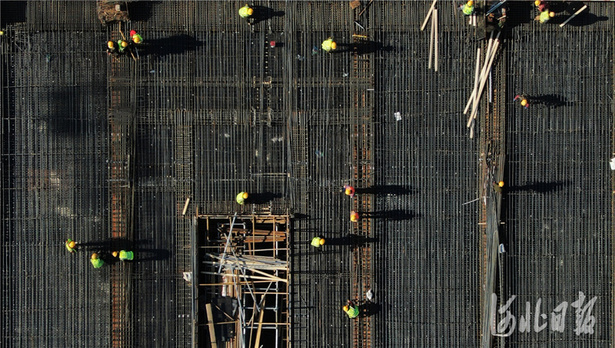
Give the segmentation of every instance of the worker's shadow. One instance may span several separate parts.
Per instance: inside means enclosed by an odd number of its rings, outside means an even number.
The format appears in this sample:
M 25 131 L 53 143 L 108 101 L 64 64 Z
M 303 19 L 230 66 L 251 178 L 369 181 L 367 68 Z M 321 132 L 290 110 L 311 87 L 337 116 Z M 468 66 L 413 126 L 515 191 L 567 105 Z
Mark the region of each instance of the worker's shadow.
M 281 17 L 285 15 L 285 11 L 277 11 L 271 8 L 263 6 L 251 6 L 254 12 L 251 18 L 251 25 L 255 25 L 263 21 L 271 19 L 275 17 Z
M 360 212 L 361 218 L 381 219 L 392 220 L 409 220 L 417 217 L 418 215 L 410 211 L 410 212 L 402 210 L 392 210 L 388 211 L 364 212 Z
M 575 27 L 587 26 L 592 25 L 600 21 L 605 21 L 609 19 L 609 17 L 603 16 L 596 16 L 595 14 L 587 12 L 589 10 L 585 10 L 585 11 L 581 13 L 571 20 L 566 24 Z
M 354 52 L 359 55 L 372 53 L 377 52 L 391 52 L 394 50 L 393 46 L 384 46 L 384 44 L 380 42 L 372 41 L 365 40 L 354 44 Z
M 382 306 L 379 304 L 371 302 L 365 302 L 359 306 L 360 311 L 360 315 L 363 317 L 367 317 L 372 316 L 378 313 L 382 310 Z
M 264 192 L 262 193 L 254 193 L 250 194 L 250 195 L 247 202 L 249 203 L 256 204 L 263 204 L 268 203 L 273 200 L 277 198 L 281 198 L 282 196 L 281 194 L 268 192 Z
M 172 54 L 178 54 L 190 51 L 195 51 L 198 47 L 203 46 L 203 42 L 197 40 L 191 36 L 183 34 L 179 35 L 175 35 L 167 38 L 147 40 L 144 44 L 138 46 L 138 51 L 140 56 L 152 55 L 155 56 L 160 57 Z
M 372 238 L 361 236 L 354 234 L 347 234 L 346 236 L 337 238 L 326 238 L 326 245 L 351 246 L 349 247 L 354 248 L 366 245 L 368 243 L 373 243 L 378 242 L 378 238 Z
M 528 183 L 523 185 L 506 187 L 506 191 L 512 192 L 519 191 L 530 191 L 540 193 L 546 193 L 558 191 L 562 190 L 564 186 L 571 184 L 567 181 L 556 181 L 554 182 L 536 182 Z
M 114 251 L 124 250 L 133 251 L 135 254 L 135 258 L 134 262 L 147 261 L 157 261 L 167 259 L 170 257 L 170 252 L 166 249 L 145 248 L 139 245 L 146 245 L 152 241 L 146 240 L 131 240 L 124 238 L 112 238 L 106 240 L 86 242 L 77 244 L 78 250 L 82 250 L 90 252 L 96 252 L 100 254 L 104 262 L 111 263 L 115 258 L 110 254 Z
M 356 188 L 355 191 L 358 194 L 365 194 L 386 195 L 401 195 L 414 194 L 415 190 L 409 187 L 398 185 L 376 185 L 371 187 L 361 188 Z
M 528 96 L 527 98 L 531 106 L 538 105 L 544 106 L 550 108 L 555 108 L 563 106 L 572 106 L 574 103 L 568 101 L 564 96 L 553 94 L 545 94 L 547 95 L 532 96 Z

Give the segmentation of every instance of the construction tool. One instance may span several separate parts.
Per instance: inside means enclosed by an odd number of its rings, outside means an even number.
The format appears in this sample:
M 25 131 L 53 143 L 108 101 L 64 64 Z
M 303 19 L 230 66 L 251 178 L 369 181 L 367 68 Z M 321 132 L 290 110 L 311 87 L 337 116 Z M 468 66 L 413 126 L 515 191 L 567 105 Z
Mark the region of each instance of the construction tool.
M 490 14 L 496 10 L 508 0 L 502 0 L 492 6 L 485 15 L 489 15 Z
M 577 11 L 572 15 L 565 21 L 561 24 L 560 23 L 560 27 L 562 27 L 568 23 L 571 20 L 585 10 L 585 9 L 589 6 L 585 5 Z

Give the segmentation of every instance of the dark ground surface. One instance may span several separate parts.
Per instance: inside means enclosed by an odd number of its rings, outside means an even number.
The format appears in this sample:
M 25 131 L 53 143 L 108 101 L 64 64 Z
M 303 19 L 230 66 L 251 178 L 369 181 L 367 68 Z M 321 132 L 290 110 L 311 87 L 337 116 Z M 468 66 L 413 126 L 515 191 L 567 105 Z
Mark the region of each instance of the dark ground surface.
M 284 13 L 250 27 L 236 15 L 240 2 L 137 2 L 131 13 L 134 21 L 121 27 L 140 31 L 147 43 L 137 64 L 122 56 L 126 79 L 109 80 L 110 60 L 103 48 L 110 33 L 97 21 L 94 2 L 1 3 L 3 23 L 8 35 L 0 38 L 2 62 L 2 345 L 8 347 L 109 346 L 112 339 L 109 267 L 94 271 L 88 260 L 89 250 L 69 256 L 62 243 L 68 236 L 84 243 L 110 239 L 109 127 L 108 113 L 113 85 L 134 92 L 134 147 L 131 158 L 134 193 L 134 248 L 139 259 L 133 264 L 130 284 L 131 340 L 135 346 L 186 347 L 190 342 L 190 292 L 180 273 L 189 270 L 189 216 L 198 213 L 294 213 L 290 317 L 292 344 L 299 347 L 349 347 L 359 326 L 363 346 L 386 347 L 476 347 L 480 341 L 482 237 L 479 229 L 481 202 L 462 205 L 480 195 L 479 142 L 469 138 L 463 108 L 473 85 L 475 57 L 482 33 L 466 24 L 451 2 L 440 2 L 440 71 L 427 70 L 429 30 L 418 30 L 431 2 L 375 2 L 360 19 L 346 2 L 267 2 L 260 4 Z M 611 342 L 612 252 L 612 175 L 607 163 L 613 152 L 613 3 L 591 3 L 588 14 L 564 27 L 534 23 L 532 8 L 525 3 L 513 4 L 510 40 L 502 44 L 506 85 L 506 159 L 502 238 L 508 253 L 501 255 L 504 273 L 498 295 L 518 295 L 510 311 L 519 319 L 529 301 L 534 314 L 537 300 L 542 298 L 542 312 L 549 314 L 558 303 L 576 301 L 580 290 L 590 299 L 596 296 L 594 334 L 575 335 L 575 308 L 568 308 L 565 331 L 517 332 L 503 343 L 517 347 L 606 347 Z M 341 45 L 353 43 L 352 33 L 364 35 L 388 48 L 360 55 L 349 52 L 330 54 L 311 51 L 331 34 Z M 359 321 L 349 320 L 340 308 L 348 298 L 362 299 L 366 287 L 376 292 L 377 314 Z M 233 202 L 235 194 L 243 189 L 273 200 L 241 207 Z M 370 238 L 358 254 L 339 238 L 354 232 Z M 373 215 L 361 224 L 351 224 L 347 215 L 358 207 Z M 307 243 L 317 233 L 334 242 L 316 251 Z M 535 98 L 527 111 L 511 100 L 520 92 Z M 359 190 L 355 203 L 338 191 L 349 181 Z M 187 195 L 192 199 L 186 218 L 180 214 Z M 277 40 L 282 46 L 270 50 L 268 41 Z M 353 24 L 356 18 L 367 30 Z M 370 256 L 358 262 L 357 255 Z

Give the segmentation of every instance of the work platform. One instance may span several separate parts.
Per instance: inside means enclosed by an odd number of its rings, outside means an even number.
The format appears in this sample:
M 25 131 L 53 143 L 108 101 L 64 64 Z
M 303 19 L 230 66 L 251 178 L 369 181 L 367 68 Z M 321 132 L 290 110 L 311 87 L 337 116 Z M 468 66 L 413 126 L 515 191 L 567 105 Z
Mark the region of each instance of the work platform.
M 534 347 L 606 347 L 613 343 L 613 197 L 615 181 L 608 161 L 614 156 L 613 65 L 615 5 L 605 2 L 587 2 L 588 10 L 562 28 L 558 24 L 570 15 L 563 7 L 551 24 L 539 25 L 531 2 L 509 1 L 510 30 L 503 35 L 479 108 L 472 139 L 463 110 L 473 87 L 477 47 L 484 53 L 488 42 L 480 19 L 474 28 L 451 1 L 438 1 L 438 71 L 429 68 L 430 27 L 419 30 L 433 1 L 363 1 L 354 9 L 349 1 L 267 1 L 258 4 L 266 15 L 251 26 L 238 16 L 239 1 L 120 2 L 131 21 L 102 26 L 94 2 L 50 1 L 0 2 L 3 34 L 0 38 L 2 262 L 2 347 L 207 347 L 216 346 L 315 347 L 468 347 L 489 346 Z M 135 56 L 110 57 L 105 51 L 105 41 L 128 35 L 135 28 L 146 41 Z M 591 306 L 591 330 L 575 331 L 579 291 Z M 517 321 L 511 336 L 495 338 L 505 314 L 495 313 L 514 295 L 509 309 Z M 553 330 L 549 319 L 564 300 L 568 305 L 563 332 Z M 133 263 L 120 263 L 108 255 L 117 248 L 132 248 L 137 256 Z M 349 298 L 361 306 L 362 316 L 351 320 L 341 309 Z M 94 270 L 88 260 L 92 252 L 105 254 L 106 266 Z M 324 53 L 319 45 L 330 36 L 338 42 L 338 52 Z M 69 237 L 81 243 L 76 254 L 69 254 L 62 243 Z M 513 100 L 518 93 L 530 97 L 527 110 Z M 316 250 L 309 242 L 318 234 L 327 242 Z M 354 199 L 341 192 L 345 183 L 356 187 Z M 520 325 L 530 303 L 531 327 Z M 250 192 L 243 206 L 235 201 L 239 191 Z M 350 211 L 361 213 L 360 222 L 350 222 Z M 364 295 L 370 288 L 375 295 L 371 303 Z

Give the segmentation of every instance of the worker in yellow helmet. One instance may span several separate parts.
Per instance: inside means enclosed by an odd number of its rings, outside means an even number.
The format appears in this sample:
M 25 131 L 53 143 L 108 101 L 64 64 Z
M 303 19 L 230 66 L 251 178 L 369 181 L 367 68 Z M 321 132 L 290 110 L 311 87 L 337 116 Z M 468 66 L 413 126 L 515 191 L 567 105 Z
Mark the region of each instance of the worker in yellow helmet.
M 120 261 L 130 261 L 134 260 L 134 252 L 131 251 L 121 250 L 119 252 L 115 251 L 111 253 L 114 257 L 118 257 Z
M 324 51 L 329 52 L 333 51 L 337 49 L 337 45 L 335 41 L 330 37 L 326 40 L 322 42 L 321 47 Z
M 108 41 L 107 44 L 107 53 L 110 55 L 117 55 L 118 53 L 118 48 L 117 44 L 113 41 Z
M 544 10 L 546 11 L 542 11 L 539 16 L 538 16 L 534 19 L 538 21 L 542 24 L 544 24 L 546 23 L 552 18 L 556 15 L 555 14 L 553 11 Z
M 349 185 L 344 185 L 344 190 L 345 194 L 353 198 L 355 194 L 355 188 Z
M 241 205 L 245 204 L 245 203 L 249 196 L 247 192 L 241 191 L 236 197 L 236 202 Z
M 352 301 L 348 300 L 347 305 L 343 306 L 343 308 L 342 308 L 344 311 L 348 316 L 348 317 L 352 319 L 358 317 L 360 313 L 359 308 L 358 306 L 354 305 Z
M 463 14 L 467 16 L 469 16 L 473 14 L 475 10 L 474 3 L 475 2 L 471 0 L 469 1 L 468 1 L 464 4 L 460 6 L 460 8 Z
M 143 39 L 141 35 L 136 32 L 136 30 L 131 30 L 130 33 L 131 39 L 134 43 L 138 45 L 143 43 Z
M 359 213 L 352 211 L 351 210 L 350 219 L 353 222 L 358 222 L 360 220 L 360 216 Z
M 118 49 L 118 53 L 121 54 L 125 53 L 125 50 L 127 50 L 129 46 L 129 44 L 127 41 L 123 40 L 119 40 L 117 41 Z
M 94 268 L 101 268 L 104 264 L 104 262 L 97 253 L 93 253 L 90 260 Z
M 516 95 L 514 99 L 514 101 L 520 100 L 521 107 L 522 106 L 526 108 L 529 108 L 529 102 L 527 97 L 523 95 Z
M 243 7 L 238 10 L 240 17 L 247 19 L 253 16 L 254 13 L 254 9 L 247 4 Z
M 321 246 L 325 244 L 325 240 L 324 238 L 320 236 L 317 236 L 313 238 L 311 242 L 311 245 L 316 248 L 320 248 Z
M 76 242 L 69 238 L 65 242 L 65 246 L 67 250 L 71 253 L 74 253 L 76 250 Z

